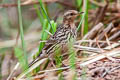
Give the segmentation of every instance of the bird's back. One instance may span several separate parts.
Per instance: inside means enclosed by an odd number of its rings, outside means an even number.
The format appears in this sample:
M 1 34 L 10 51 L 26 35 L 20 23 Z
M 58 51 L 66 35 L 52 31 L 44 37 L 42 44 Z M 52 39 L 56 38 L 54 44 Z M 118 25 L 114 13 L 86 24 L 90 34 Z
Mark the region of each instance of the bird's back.
M 48 41 L 47 39 L 47 43 L 46 41 L 45 45 L 42 50 L 34 61 L 32 61 L 30 65 L 28 66 L 30 66 L 38 61 L 39 59 L 49 55 L 53 50 L 54 52 L 54 48 L 57 46 L 55 45 L 66 44 L 68 40 L 70 37 L 71 36 L 75 36 L 73 35 L 77 33 L 73 31 L 75 30 L 73 30 L 72 32 L 71 27 L 66 27 L 64 26 L 69 26 L 71 25 L 66 25 L 62 24 L 60 25 L 59 25 L 56 31 L 53 36 L 50 37 Z
M 53 48 L 58 44 L 65 44 L 68 40 L 69 35 L 70 37 L 71 31 L 70 27 L 68 28 L 63 27 L 66 26 L 62 24 L 60 25 L 59 25 L 56 31 L 53 36 L 51 36 L 47 42 L 45 44 L 44 48 L 42 50 L 40 55 L 39 56 L 42 54 L 45 54 L 43 53 L 48 54 L 51 52 L 52 52 Z

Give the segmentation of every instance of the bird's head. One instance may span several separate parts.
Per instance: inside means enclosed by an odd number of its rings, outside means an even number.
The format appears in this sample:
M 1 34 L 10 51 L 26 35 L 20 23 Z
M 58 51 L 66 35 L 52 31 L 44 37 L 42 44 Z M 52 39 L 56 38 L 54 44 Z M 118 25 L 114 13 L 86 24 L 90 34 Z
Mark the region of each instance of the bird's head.
M 64 13 L 63 20 L 63 22 L 69 22 L 67 21 L 71 22 L 74 22 L 75 18 L 84 12 L 79 12 L 75 10 L 68 10 L 68 11 Z

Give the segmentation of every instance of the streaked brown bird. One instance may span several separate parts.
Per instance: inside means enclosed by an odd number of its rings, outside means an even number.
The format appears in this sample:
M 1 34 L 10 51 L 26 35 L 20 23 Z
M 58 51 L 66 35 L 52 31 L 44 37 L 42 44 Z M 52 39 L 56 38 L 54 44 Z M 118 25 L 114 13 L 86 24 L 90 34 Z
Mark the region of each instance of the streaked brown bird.
M 53 36 L 51 36 L 49 40 L 46 42 L 44 47 L 40 53 L 35 60 L 32 61 L 29 66 L 33 65 L 35 63 L 40 59 L 45 56 L 49 55 L 53 50 L 56 45 L 60 44 L 64 44 L 68 42 L 70 37 L 73 37 L 75 40 L 77 35 L 76 31 L 77 33 L 76 27 L 74 22 L 75 18 L 81 14 L 82 13 L 84 12 L 79 12 L 75 10 L 68 10 L 68 11 L 64 13 L 63 19 L 63 23 L 60 25 L 58 27 L 56 31 Z

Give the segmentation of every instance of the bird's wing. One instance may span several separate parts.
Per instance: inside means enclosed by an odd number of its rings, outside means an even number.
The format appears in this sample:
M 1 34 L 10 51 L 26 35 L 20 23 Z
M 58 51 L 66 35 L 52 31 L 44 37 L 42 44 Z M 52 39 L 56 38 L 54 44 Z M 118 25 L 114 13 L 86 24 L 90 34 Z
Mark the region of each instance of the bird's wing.
M 47 42 L 45 44 L 44 48 L 41 50 L 47 54 L 50 52 L 51 52 L 52 49 L 58 44 L 59 44 L 59 39 L 58 35 L 59 35 L 62 29 L 61 30 L 62 25 L 62 24 L 58 26 L 56 31 L 53 36 L 51 36 Z
M 46 41 L 45 45 L 42 50 L 39 54 L 36 59 L 32 61 L 29 65 L 29 68 L 31 66 L 38 61 L 43 57 L 46 55 L 48 55 L 57 44 L 59 44 L 59 42 L 57 38 L 58 38 L 58 35 L 61 29 L 62 25 L 59 25 L 57 28 L 57 29 L 53 36 L 50 37 L 48 41 L 47 39 L 47 43 Z

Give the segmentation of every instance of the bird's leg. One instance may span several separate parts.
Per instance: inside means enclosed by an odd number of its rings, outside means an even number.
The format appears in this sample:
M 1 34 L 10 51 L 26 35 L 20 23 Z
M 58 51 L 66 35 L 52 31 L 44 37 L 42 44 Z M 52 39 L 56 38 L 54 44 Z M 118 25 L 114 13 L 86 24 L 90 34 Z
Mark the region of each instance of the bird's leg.
M 51 62 L 51 63 L 55 69 L 56 67 L 54 63 L 54 61 L 50 56 L 48 57 Z

